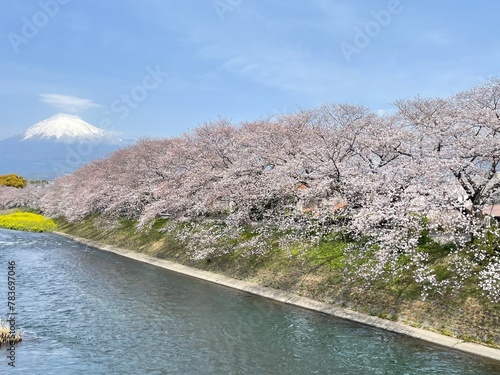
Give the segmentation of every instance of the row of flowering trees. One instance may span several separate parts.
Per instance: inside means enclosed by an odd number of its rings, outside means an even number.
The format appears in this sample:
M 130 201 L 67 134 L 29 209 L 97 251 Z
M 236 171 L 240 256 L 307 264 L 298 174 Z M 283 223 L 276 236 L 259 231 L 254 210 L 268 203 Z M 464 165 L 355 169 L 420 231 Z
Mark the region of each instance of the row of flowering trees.
M 37 203 L 47 215 L 77 221 L 96 213 L 118 218 L 136 219 L 140 225 L 147 225 L 159 215 L 194 220 L 217 216 L 232 230 L 254 223 L 305 238 L 319 238 L 333 231 L 345 233 L 372 254 L 376 265 L 367 271 L 367 277 L 373 277 L 383 269 L 395 267 L 402 254 L 412 262 L 416 278 L 423 283 L 436 284 L 436 279 L 426 266 L 426 256 L 417 250 L 423 234 L 429 231 L 469 234 L 479 239 L 493 232 L 481 214 L 485 206 L 493 204 L 500 185 L 498 174 L 500 158 L 500 80 L 492 79 L 482 85 L 446 98 L 415 98 L 396 102 L 397 112 L 387 116 L 379 116 L 363 106 L 344 104 L 328 104 L 319 108 L 235 125 L 224 119 L 205 124 L 182 136 L 161 140 L 145 139 L 104 159 L 93 162 L 55 181 Z M 467 260 L 486 263 L 481 281 L 493 300 L 500 300 L 500 275 L 494 271 L 500 266 L 500 251 L 483 255 L 479 251 Z M 465 246 L 465 237 L 456 236 L 457 247 Z M 470 269 L 469 264 L 456 264 L 456 269 Z

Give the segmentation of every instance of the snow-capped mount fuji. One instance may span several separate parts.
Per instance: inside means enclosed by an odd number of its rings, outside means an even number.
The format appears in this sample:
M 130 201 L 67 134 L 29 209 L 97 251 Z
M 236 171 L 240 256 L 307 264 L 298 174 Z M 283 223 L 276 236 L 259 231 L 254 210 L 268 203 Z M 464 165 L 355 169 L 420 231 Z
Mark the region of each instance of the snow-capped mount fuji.
M 70 140 L 83 139 L 87 140 L 98 139 L 106 137 L 109 133 L 86 122 L 76 116 L 60 113 L 38 123 L 29 128 L 21 134 L 24 136 L 22 140 L 33 139 L 54 139 L 58 141 L 65 140 Z
M 37 123 L 19 134 L 0 141 L 0 174 L 15 173 L 30 179 L 51 179 L 70 172 L 91 161 L 106 156 L 118 148 L 126 146 L 128 143 L 117 137 L 112 133 L 96 127 L 76 116 L 60 113 Z

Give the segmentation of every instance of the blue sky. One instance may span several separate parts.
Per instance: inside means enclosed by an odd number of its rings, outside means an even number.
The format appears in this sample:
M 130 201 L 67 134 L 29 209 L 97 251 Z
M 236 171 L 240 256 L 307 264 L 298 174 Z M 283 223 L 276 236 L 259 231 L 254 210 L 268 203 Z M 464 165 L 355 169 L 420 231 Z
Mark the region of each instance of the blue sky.
M 274 113 L 292 112 L 300 108 L 309 108 L 333 101 L 366 105 L 375 111 L 391 111 L 394 100 L 416 96 L 444 96 L 479 84 L 500 73 L 500 41 L 498 21 L 500 3 L 486 0 L 471 2 L 416 0 L 365 1 L 331 0 L 199 0 L 181 1 L 159 0 L 24 0 L 2 2 L 0 19 L 0 140 L 16 133 L 58 112 L 76 114 L 95 125 L 121 133 L 125 138 L 170 136 L 179 134 L 209 120 L 225 117 L 237 122 L 256 119 Z

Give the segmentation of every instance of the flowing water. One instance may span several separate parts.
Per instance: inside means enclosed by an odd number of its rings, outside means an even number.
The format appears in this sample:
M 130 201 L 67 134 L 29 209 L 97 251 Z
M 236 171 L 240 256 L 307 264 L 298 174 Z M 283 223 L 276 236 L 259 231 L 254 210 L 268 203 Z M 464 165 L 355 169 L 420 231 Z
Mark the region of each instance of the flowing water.
M 15 368 L 10 366 L 5 347 L 0 348 L 0 374 L 178 374 L 240 374 L 244 375 L 297 374 L 500 374 L 500 364 L 443 348 L 421 341 L 272 301 L 184 276 L 156 267 L 92 248 L 52 234 L 38 234 L 0 230 L 0 317 L 7 318 L 7 290 L 8 262 L 15 261 L 15 307 L 17 327 L 22 329 L 24 341 L 15 348 Z

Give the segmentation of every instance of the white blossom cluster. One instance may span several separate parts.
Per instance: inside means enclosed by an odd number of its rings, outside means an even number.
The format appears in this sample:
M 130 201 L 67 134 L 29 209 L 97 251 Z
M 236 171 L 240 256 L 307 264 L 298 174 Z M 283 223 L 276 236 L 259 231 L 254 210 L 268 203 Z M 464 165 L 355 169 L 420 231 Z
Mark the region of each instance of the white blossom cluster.
M 484 270 L 479 273 L 479 286 L 483 291 L 484 295 L 486 295 L 492 302 L 499 303 L 500 301 L 500 256 L 497 256 L 490 259 L 490 261 Z

